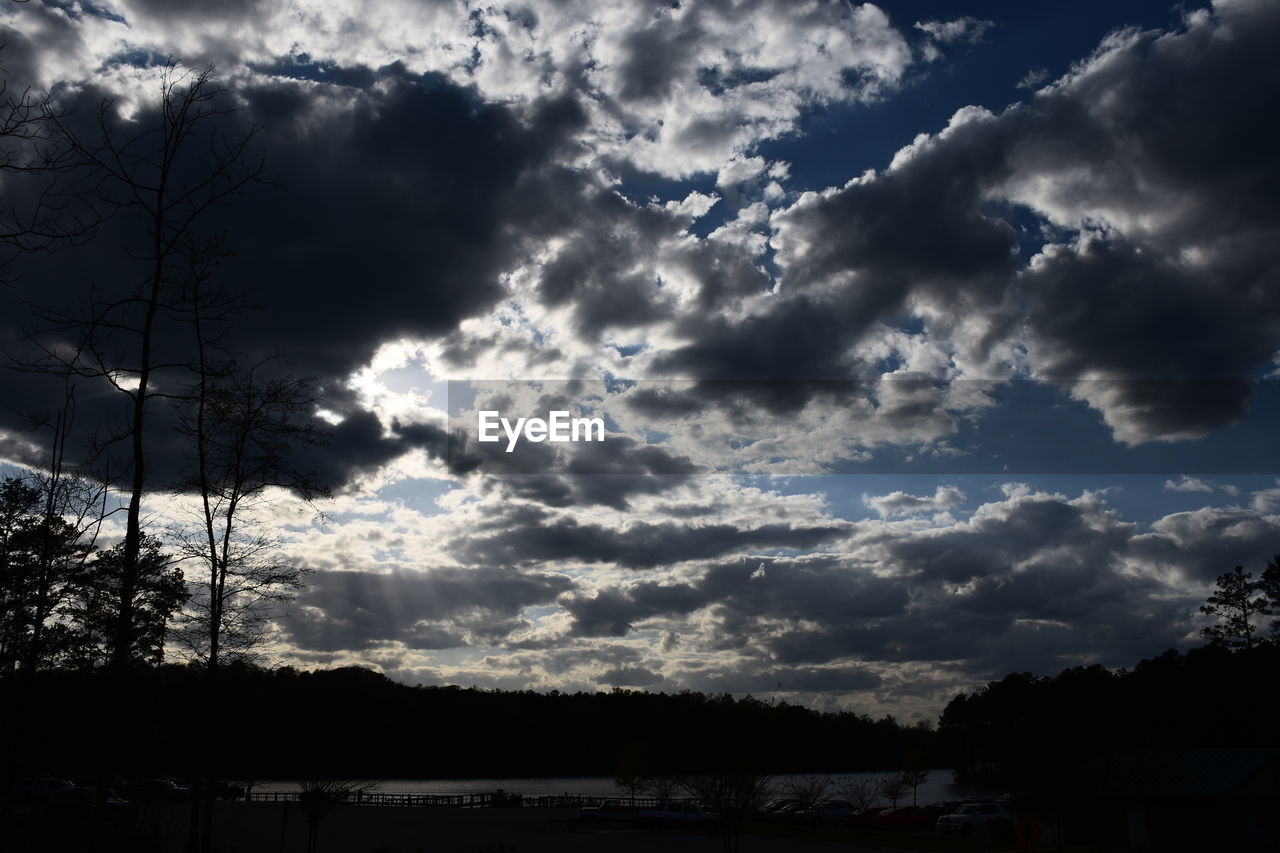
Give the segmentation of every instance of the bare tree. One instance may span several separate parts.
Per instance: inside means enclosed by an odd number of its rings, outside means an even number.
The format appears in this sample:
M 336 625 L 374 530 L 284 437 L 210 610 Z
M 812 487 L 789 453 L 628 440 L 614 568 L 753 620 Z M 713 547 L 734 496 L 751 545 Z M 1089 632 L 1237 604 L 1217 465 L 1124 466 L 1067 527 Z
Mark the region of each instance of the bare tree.
M 101 293 L 92 287 L 82 310 L 46 310 L 41 313 L 47 327 L 35 336 L 40 354 L 24 365 L 28 368 L 107 384 L 125 399 L 128 408 L 123 427 L 108 441 L 128 446 L 121 485 L 128 497 L 120 579 L 118 621 L 114 633 L 112 666 L 122 670 L 129 665 L 142 534 L 142 502 L 148 490 L 149 405 L 156 397 L 173 397 L 175 380 L 162 381 L 187 366 L 187 359 L 159 345 L 174 323 L 191 311 L 189 283 L 185 279 L 195 226 L 211 208 L 232 198 L 258 179 L 260 166 L 245 163 L 252 131 L 228 140 L 217 133 L 216 120 L 230 111 L 222 105 L 212 66 L 193 73 L 171 62 L 162 73 L 157 125 L 122 137 L 115 127 L 110 101 L 100 105 L 95 139 L 89 141 L 56 115 L 49 118 L 61 142 L 100 176 L 101 191 L 120 212 L 137 218 L 146 240 L 129 254 L 143 270 L 136 284 L 121 293 Z
M 67 117 L 50 111 L 45 117 L 54 139 L 92 174 L 97 197 L 117 216 L 131 218 L 138 228 L 122 248 L 137 268 L 137 277 L 121 277 L 119 287 L 89 287 L 79 306 L 38 309 L 36 318 L 44 326 L 29 336 L 35 350 L 19 367 L 109 389 L 119 396 L 124 415 L 94 450 L 103 460 L 119 454 L 107 482 L 125 496 L 123 540 L 112 556 L 111 617 L 108 666 L 116 674 L 116 688 L 124 689 L 124 676 L 138 661 L 137 648 L 147 631 L 146 573 L 153 562 L 144 550 L 143 500 L 153 488 L 148 460 L 158 439 L 171 437 L 154 433 L 157 401 L 183 396 L 182 378 L 190 366 L 189 336 L 184 333 L 193 312 L 191 270 L 200 266 L 192 250 L 209 244 L 198 241 L 197 229 L 213 208 L 227 202 L 260 180 L 261 162 L 251 163 L 247 157 L 254 130 L 227 136 L 220 131 L 230 111 L 211 66 L 192 72 L 171 61 L 161 71 L 156 108 L 142 111 L 140 122 L 119 123 L 111 101 L 100 104 L 95 129 L 82 132 Z M 104 814 L 111 767 L 99 767 L 97 819 Z M 112 701 L 131 702 L 127 692 Z
M 89 237 L 105 217 L 95 194 L 96 177 L 78 151 L 58 131 L 57 122 L 68 115 L 52 106 L 48 95 L 35 94 L 28 86 L 15 94 L 7 79 L 0 82 L 0 174 L 24 178 L 22 202 L 14 203 L 10 197 L 0 199 L 0 282 L 12 278 L 12 264 L 20 253 L 51 250 Z
M 210 285 L 213 270 L 227 253 L 218 239 L 190 247 L 187 253 L 185 314 L 192 336 L 191 380 L 175 399 L 180 432 L 186 440 L 191 466 L 184 488 L 199 501 L 192 523 L 172 527 L 170 533 L 184 559 L 195 565 L 191 593 L 175 638 L 206 671 L 202 726 L 215 739 L 222 726 L 219 671 L 227 660 L 251 658 L 266 636 L 266 625 L 275 607 L 293 599 L 307 571 L 285 558 L 281 541 L 264 517 L 277 496 L 288 492 L 309 502 L 326 492 L 295 462 L 298 448 L 318 441 L 310 415 L 315 398 L 308 381 L 277 373 L 278 358 L 247 365 L 225 342 L 243 307 L 239 300 L 227 297 Z M 190 848 L 211 849 L 216 770 L 211 766 L 205 772 L 204 796 L 193 800 Z M 196 841 L 202 805 L 203 829 Z
M 877 788 L 877 781 L 872 777 L 848 777 L 840 782 L 837 787 L 841 795 L 857 809 L 867 809 L 872 807 L 876 801 L 878 795 Z
M 643 790 L 652 797 L 660 801 L 666 801 L 672 799 L 680 788 L 679 778 L 666 774 L 659 774 L 649 777 Z
M 900 799 L 904 796 L 909 785 L 902 775 L 895 775 L 891 774 L 881 777 L 877 784 L 877 791 L 879 795 L 890 802 L 891 806 L 896 808 Z
M 206 694 L 203 711 L 205 730 L 215 739 L 223 724 L 218 673 L 225 660 L 250 657 L 266 637 L 265 626 L 274 606 L 292 600 L 307 571 L 285 557 L 280 541 L 260 514 L 271 506 L 275 492 L 287 490 L 310 501 L 323 490 L 292 465 L 295 449 L 316 440 L 308 415 L 313 399 L 308 383 L 294 378 L 258 378 L 257 369 L 240 370 L 232 363 L 216 377 L 201 372 L 191 409 L 181 417 L 182 429 L 191 440 L 196 463 L 194 487 L 199 500 L 198 523 L 173 531 L 182 554 L 200 566 L 177 638 L 206 669 Z M 202 847 L 211 849 L 215 773 L 206 772 Z
M 196 524 L 172 531 L 183 556 L 201 566 L 180 636 L 190 653 L 213 674 L 228 659 L 251 656 L 264 638 L 264 627 L 274 605 L 289 601 L 300 587 L 306 571 L 284 557 L 280 539 L 265 522 L 263 511 L 271 507 L 275 496 L 288 492 L 309 502 L 326 491 L 295 463 L 295 450 L 319 440 L 309 416 L 315 398 L 307 381 L 291 377 L 262 377 L 262 364 L 243 370 L 232 360 L 213 374 L 204 362 L 186 411 L 180 417 L 180 430 L 189 438 L 195 468 L 189 486 L 199 500 Z
M 757 771 L 750 761 L 740 758 L 724 760 L 717 772 L 684 776 L 679 781 L 688 794 L 721 816 L 722 850 L 726 853 L 734 853 L 738 850 L 742 825 L 767 798 L 772 776 Z
M 783 791 L 790 798 L 798 801 L 800 809 L 808 809 L 826 797 L 831 786 L 829 777 L 816 775 L 811 775 L 792 780 L 783 785 Z
M 919 786 L 927 782 L 929 771 L 921 767 L 912 767 L 903 772 L 902 779 L 904 786 L 912 791 L 912 806 L 918 806 L 918 790 Z

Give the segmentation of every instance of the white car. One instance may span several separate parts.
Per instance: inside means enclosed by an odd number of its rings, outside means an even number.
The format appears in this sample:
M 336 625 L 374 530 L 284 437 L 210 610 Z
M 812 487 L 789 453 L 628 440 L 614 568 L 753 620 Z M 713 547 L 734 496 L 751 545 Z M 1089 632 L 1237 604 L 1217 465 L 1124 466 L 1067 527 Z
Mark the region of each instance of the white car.
M 985 802 L 981 803 L 967 803 L 960 806 L 954 812 L 938 817 L 937 830 L 943 834 L 958 833 L 968 835 L 979 829 L 990 829 L 993 824 L 1002 823 L 1012 824 L 1017 817 L 1004 803 Z
M 698 831 L 713 831 L 720 827 L 720 818 L 718 814 L 706 812 L 693 803 L 661 802 L 654 807 L 641 810 L 637 815 L 639 825 L 655 832 L 665 829 L 678 829 Z

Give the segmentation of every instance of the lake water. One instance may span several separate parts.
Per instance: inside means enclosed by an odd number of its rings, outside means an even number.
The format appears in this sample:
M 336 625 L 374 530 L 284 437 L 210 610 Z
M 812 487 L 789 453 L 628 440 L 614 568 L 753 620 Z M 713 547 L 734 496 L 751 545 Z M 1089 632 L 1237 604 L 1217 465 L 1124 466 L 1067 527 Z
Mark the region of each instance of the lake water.
M 468 779 L 381 779 L 378 790 L 391 793 L 417 793 L 452 794 L 502 791 L 532 796 L 571 794 L 594 796 L 623 796 L 611 777 L 549 777 L 543 778 Z M 942 801 L 994 796 L 1003 792 L 989 787 L 956 784 L 949 769 L 929 770 L 928 778 L 917 790 L 918 803 L 924 805 Z M 772 778 L 769 789 L 782 796 L 788 784 L 817 775 L 827 778 L 831 782 L 830 798 L 843 798 L 839 788 L 849 780 L 877 779 L 887 773 L 852 773 L 779 775 Z M 254 792 L 290 792 L 298 790 L 298 782 L 280 780 L 256 783 Z M 911 805 L 911 793 L 909 789 L 898 805 Z

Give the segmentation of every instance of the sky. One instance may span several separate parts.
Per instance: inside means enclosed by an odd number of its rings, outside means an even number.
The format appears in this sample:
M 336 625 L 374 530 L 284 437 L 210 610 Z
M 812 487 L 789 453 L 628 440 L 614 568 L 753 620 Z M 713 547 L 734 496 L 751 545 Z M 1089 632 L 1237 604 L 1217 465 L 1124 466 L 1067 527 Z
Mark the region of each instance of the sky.
M 1050 675 L 1075 664 L 1123 665 L 1200 642 L 1200 606 L 1218 575 L 1240 564 L 1257 572 L 1280 547 L 1280 159 L 1275 155 L 1280 7 L 1263 1 L 1103 3 L 595 2 L 322 2 L 32 2 L 0 9 L 7 91 L 47 91 L 82 138 L 132 138 L 154 126 L 165 62 L 217 69 L 220 111 L 177 167 L 189 180 L 226 144 L 253 130 L 242 160 L 264 179 L 199 215 L 199 236 L 221 235 L 227 251 L 213 279 L 254 304 L 230 329 L 226 346 L 253 359 L 271 355 L 322 390 L 313 416 L 328 438 L 298 454 L 334 496 L 313 507 L 284 492 L 259 510 L 308 584 L 273 624 L 271 660 L 302 666 L 369 665 L 403 682 L 521 689 L 723 691 L 914 720 L 933 719 L 950 697 L 1016 670 Z M 9 354 L 61 341 L 47 318 L 139 281 L 145 229 L 126 210 L 59 252 L 19 254 L 0 292 L 0 340 Z M 51 377 L 0 371 L 0 459 L 17 471 L 42 452 L 26 416 L 63 399 Z M 605 423 L 603 442 L 478 442 L 480 410 L 533 418 L 558 409 Z M 182 451 L 164 408 L 157 406 L 148 519 L 157 529 L 182 522 L 191 500 L 175 484 Z M 118 397 L 89 382 L 76 393 L 84 435 L 121 420 Z M 43 185 L 20 175 L 0 175 L 5 212 L 30 209 Z

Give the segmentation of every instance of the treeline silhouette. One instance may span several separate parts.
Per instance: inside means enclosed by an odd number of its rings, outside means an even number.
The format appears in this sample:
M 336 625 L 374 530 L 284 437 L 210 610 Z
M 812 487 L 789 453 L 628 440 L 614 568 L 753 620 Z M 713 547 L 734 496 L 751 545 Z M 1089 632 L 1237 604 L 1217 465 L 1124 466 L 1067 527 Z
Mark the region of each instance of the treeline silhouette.
M 1053 788 L 1063 776 L 1102 754 L 1146 749 L 1280 746 L 1280 732 L 1272 705 L 1262 699 L 1280 670 L 1280 642 L 1264 642 L 1234 651 L 1221 641 L 1182 653 L 1171 649 L 1130 669 L 1112 671 L 1098 665 L 1070 668 L 1051 678 L 1016 672 L 973 692 L 959 694 L 946 707 L 940 718 L 938 750 L 950 757 L 961 781 L 994 781 L 1029 790 Z
M 821 712 L 793 704 L 686 691 L 672 694 L 633 691 L 548 693 L 402 684 L 361 666 L 309 671 L 238 664 L 223 670 L 224 724 L 211 757 L 194 725 L 204 686 L 199 667 L 168 665 L 135 670 L 123 685 L 103 671 L 51 670 L 0 680 L 0 701 L 6 709 L 9 765 L 16 774 L 48 772 L 70 775 L 107 763 L 124 775 L 192 775 L 197 761 L 210 762 L 222 778 L 437 778 L 610 775 L 637 770 L 619 762 L 641 763 L 644 774 L 685 774 L 731 763 L 770 773 L 902 770 L 911 767 L 954 767 L 959 781 L 990 782 L 1027 790 L 1042 790 L 1100 754 L 1138 749 L 1280 746 L 1280 730 L 1269 705 L 1258 698 L 1280 670 L 1280 643 L 1263 641 L 1252 647 L 1233 649 L 1219 641 L 1184 653 L 1172 650 L 1125 670 L 1074 666 L 1053 677 L 1016 672 L 977 690 L 959 694 L 945 707 L 936 729 L 850 712 Z
M 347 667 L 309 672 L 238 665 L 222 670 L 223 727 L 213 759 L 219 777 L 233 779 L 305 778 L 462 778 L 471 777 L 615 775 L 621 755 L 639 756 L 646 773 L 679 774 L 705 771 L 729 762 L 767 773 L 902 769 L 906 762 L 941 761 L 934 730 L 848 712 L 821 712 L 788 703 L 693 692 L 669 694 L 628 691 L 563 693 L 404 685 L 366 668 Z M 105 761 L 125 775 L 189 775 L 193 762 L 211 760 L 193 723 L 203 684 L 199 670 L 177 665 L 135 671 L 124 686 L 92 672 L 49 670 L 26 679 L 0 679 L 0 700 L 9 711 L 10 756 L 15 769 L 71 774 Z
M 623 690 L 573 693 L 489 690 L 451 686 L 408 686 L 360 666 L 306 671 L 237 665 L 224 670 L 225 726 L 213 763 L 222 778 L 440 778 L 603 775 L 618 774 L 620 755 L 640 756 L 646 773 L 679 775 L 734 761 L 771 773 L 899 770 L 911 765 L 956 767 L 958 779 L 1036 790 L 1102 753 L 1146 748 L 1280 746 L 1273 710 L 1258 697 L 1280 669 L 1280 643 L 1234 651 L 1217 643 L 1183 653 L 1173 650 L 1116 672 L 1097 666 L 1068 668 L 1055 677 L 1013 673 L 976 691 L 958 694 L 944 709 L 937 729 L 849 712 L 821 712 L 788 703 L 693 692 L 668 694 Z M 199 669 L 169 665 L 134 672 L 124 689 L 100 672 L 49 670 L 24 679 L 0 679 L 0 701 L 6 709 L 9 764 L 15 774 L 46 772 L 74 775 L 108 761 L 124 775 L 190 775 L 195 761 L 209 761 L 192 722 L 203 690 Z
M 35 669 L 0 678 L 0 707 L 5 707 L 8 766 L 15 775 L 48 772 L 72 776 L 106 766 L 121 775 L 213 776 L 245 780 L 275 778 L 440 778 L 601 775 L 681 775 L 729 765 L 764 773 L 870 771 L 955 767 L 958 778 L 1040 791 L 1101 754 L 1139 749 L 1280 746 L 1273 710 L 1259 698 L 1280 671 L 1280 631 L 1259 638 L 1249 624 L 1277 612 L 1274 559 L 1258 582 L 1239 570 L 1220 577 L 1210 644 L 1184 652 L 1170 650 L 1131 669 L 1074 666 L 1053 677 L 1016 672 L 977 690 L 959 694 L 945 707 L 936 729 L 850 712 L 822 712 L 789 703 L 686 691 L 670 694 L 624 690 L 573 693 L 468 689 L 452 686 L 408 686 L 361 666 L 304 671 L 234 662 L 221 670 L 218 730 L 201 727 L 208 672 L 199 664 L 138 666 L 123 674 L 104 667 Z

